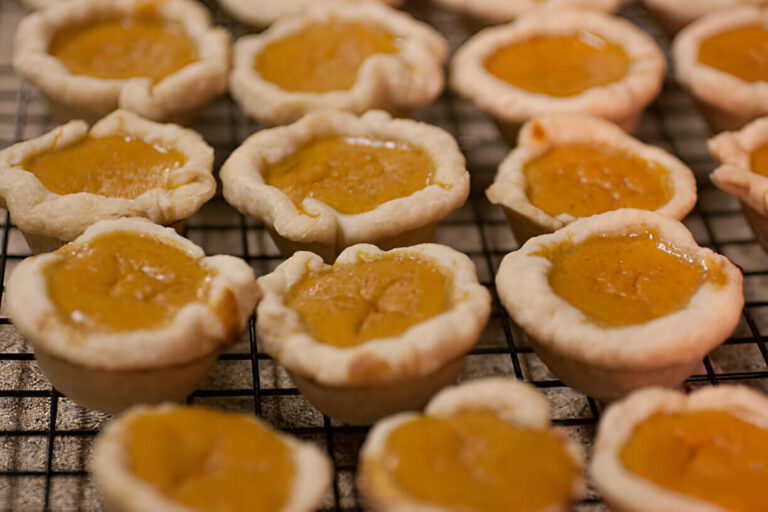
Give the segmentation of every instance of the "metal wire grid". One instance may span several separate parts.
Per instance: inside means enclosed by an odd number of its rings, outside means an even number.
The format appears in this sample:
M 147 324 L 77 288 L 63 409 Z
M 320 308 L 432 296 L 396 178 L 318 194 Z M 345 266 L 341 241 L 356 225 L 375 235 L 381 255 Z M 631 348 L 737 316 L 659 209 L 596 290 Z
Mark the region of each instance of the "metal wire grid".
M 468 359 L 464 379 L 495 375 L 513 376 L 539 387 L 552 404 L 554 421 L 590 450 L 602 405 L 564 385 L 546 369 L 515 329 L 496 297 L 493 278 L 503 255 L 518 247 L 500 210 L 487 202 L 483 192 L 492 180 L 498 164 L 509 149 L 485 115 L 446 92 L 435 104 L 417 113 L 417 118 L 444 127 L 460 141 L 472 176 L 472 191 L 468 203 L 442 223 L 434 239 L 469 254 L 477 266 L 480 279 L 494 294 L 492 319 Z M 37 367 L 30 349 L 0 308 L 0 510 L 101 510 L 102 506 L 88 478 L 85 466 L 93 439 L 109 416 L 81 408 L 52 388 Z M 668 78 L 661 97 L 651 105 L 635 133 L 640 139 L 666 148 L 688 163 L 697 175 L 699 202 L 685 222 L 699 243 L 726 255 L 744 269 L 746 302 L 741 322 L 731 338 L 705 358 L 699 370 L 686 383 L 686 387 L 737 382 L 768 392 L 768 353 L 764 336 L 768 331 L 768 259 L 745 223 L 737 201 L 716 190 L 706 176 L 715 167 L 704 146 L 709 133 L 685 92 Z M 333 461 L 335 478 L 322 510 L 350 511 L 362 509 L 354 485 L 357 454 L 368 428 L 344 426 L 320 414 L 303 399 L 282 369 L 260 350 L 252 321 L 241 341 L 220 357 L 210 376 L 188 400 L 224 409 L 256 413 L 280 429 L 322 444 Z M 229 253 L 246 259 L 261 276 L 283 261 L 261 225 L 238 214 L 218 196 L 189 221 L 186 235 L 210 253 Z M 34 136 L 52 127 L 44 102 L 34 89 L 16 78 L 8 63 L 10 32 L 24 11 L 5 0 L 0 0 L 0 137 L 0 147 Z M 216 166 L 258 126 L 247 118 L 227 96 L 205 110 L 195 127 L 216 150 Z M 0 275 L 4 276 L 30 252 L 6 211 L 0 211 Z M 428 20 L 450 38 L 453 49 L 467 37 L 460 19 L 417 0 L 412 0 L 408 8 L 417 17 Z M 621 13 L 651 33 L 665 49 L 667 41 L 642 7 L 630 6 Z M 237 34 L 243 33 L 211 0 L 205 1 L 217 21 Z M 593 490 L 575 509 L 580 511 L 606 510 Z M 0 302 L 5 287 L 0 282 Z

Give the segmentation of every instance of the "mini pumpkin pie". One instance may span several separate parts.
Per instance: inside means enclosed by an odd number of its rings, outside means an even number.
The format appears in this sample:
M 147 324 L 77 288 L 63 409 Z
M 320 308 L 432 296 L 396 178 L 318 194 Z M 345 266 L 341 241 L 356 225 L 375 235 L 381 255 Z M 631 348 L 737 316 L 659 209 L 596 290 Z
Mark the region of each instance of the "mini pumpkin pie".
M 595 484 L 612 510 L 619 512 L 643 512 L 649 510 L 661 512 L 756 512 L 768 509 L 768 495 L 765 491 L 765 483 L 768 479 L 768 397 L 758 392 L 742 386 L 705 387 L 687 396 L 674 391 L 655 388 L 638 391 L 608 409 L 600 423 L 591 470 Z
M 653 14 L 668 34 L 673 34 L 683 27 L 691 22 L 712 12 L 741 5 L 757 5 L 765 2 L 765 0 L 644 0 L 644 4 Z
M 161 2 L 146 0 L 67 0 L 29 15 L 19 23 L 14 43 L 13 66 L 17 73 L 40 89 L 48 100 L 52 114 L 59 120 L 82 119 L 93 121 L 118 108 L 130 110 L 154 120 L 188 122 L 201 107 L 214 97 L 225 91 L 230 58 L 230 39 L 225 29 L 212 28 L 207 10 L 197 2 L 189 0 L 165 0 Z
M 289 126 L 260 131 L 247 139 L 222 166 L 220 173 L 225 200 L 240 212 L 263 221 L 285 258 L 299 250 L 310 250 L 331 263 L 344 248 L 357 243 L 371 243 L 385 249 L 430 241 L 438 222 L 465 202 L 469 192 L 469 178 L 464 159 L 454 139 L 440 128 L 408 120 L 394 119 L 382 111 L 370 111 L 359 118 L 349 113 L 325 111 L 311 114 Z
M 659 94 L 666 68 L 664 56 L 652 39 L 628 21 L 596 11 L 584 9 L 538 9 L 508 24 L 483 30 L 468 40 L 456 53 L 451 63 L 450 86 L 459 94 L 493 117 L 510 142 L 514 142 L 519 126 L 533 116 L 551 113 L 581 113 L 602 117 L 617 124 L 627 131 L 632 131 L 644 108 Z
M 677 80 L 692 93 L 708 123 L 714 132 L 739 129 L 752 120 L 768 113 L 768 7 L 745 6 L 715 12 L 696 20 L 680 32 L 673 41 L 672 50 Z
M 201 407 L 174 406 L 166 404 L 154 407 L 136 406 L 107 425 L 96 439 L 90 467 L 94 481 L 110 510 L 116 512 L 179 511 L 219 512 L 223 511 L 284 512 L 310 512 L 316 510 L 332 479 L 328 458 L 315 445 L 275 431 L 262 421 L 253 416 L 215 411 Z
M 681 220 L 693 207 L 696 200 L 696 185 L 693 173 L 684 163 L 661 149 L 647 145 L 628 135 L 617 126 L 601 119 L 579 114 L 570 115 L 552 114 L 534 118 L 522 127 L 516 147 L 501 164 L 493 184 L 485 191 L 489 201 L 503 207 L 518 243 L 522 244 L 530 237 L 555 231 L 579 218 L 627 207 L 651 210 Z
M 206 257 L 201 249 L 175 232 L 144 219 L 126 218 L 95 223 L 74 241 L 56 251 L 24 260 L 13 271 L 7 285 L 8 312 L 13 323 L 33 347 L 39 367 L 58 390 L 84 406 L 109 412 L 118 411 L 136 403 L 152 403 L 185 398 L 205 375 L 216 360 L 220 348 L 234 341 L 244 328 L 260 294 L 250 267 L 242 260 L 229 256 Z
M 268 26 L 276 20 L 282 17 L 300 14 L 305 10 L 320 3 L 329 3 L 333 1 L 337 3 L 351 5 L 366 0 L 320 0 L 282 0 L 278 2 L 271 0 L 219 0 L 220 5 L 237 20 L 245 24 L 258 27 Z M 383 3 L 392 6 L 399 6 L 404 0 L 378 0 Z
M 161 224 L 170 225 L 184 220 L 193 214 L 214 195 L 216 184 L 212 174 L 213 150 L 196 132 L 173 125 L 165 125 L 146 120 L 128 111 L 115 111 L 89 128 L 83 120 L 72 121 L 41 136 L 12 146 L 0 151 L 0 205 L 10 211 L 14 223 L 20 228 L 34 253 L 51 251 L 79 236 L 88 226 L 99 220 L 114 219 L 126 216 L 141 216 Z
M 613 12 L 619 9 L 626 0 L 436 0 L 437 4 L 451 10 L 467 14 L 473 19 L 486 24 L 496 24 L 506 22 L 514 19 L 531 11 L 542 7 L 553 8 L 585 7 L 608 12 Z
M 737 132 L 723 132 L 708 141 L 710 151 L 721 165 L 711 174 L 712 181 L 722 190 L 739 199 L 746 218 L 762 247 L 768 252 L 768 118 L 761 118 L 752 122 Z
M 630 209 L 622 209 L 578 220 L 552 234 L 532 238 L 520 249 L 507 255 L 501 263 L 495 282 L 501 301 L 519 327 L 525 332 L 534 351 L 552 372 L 573 388 L 599 399 L 613 400 L 645 385 L 678 386 L 691 374 L 704 356 L 728 337 L 738 322 L 744 302 L 741 271 L 725 257 L 697 245 L 689 231 L 679 222 L 654 212 Z
M 374 512 L 417 510 L 446 512 L 458 510 L 520 512 L 564 511 L 584 493 L 583 460 L 580 447 L 563 433 L 550 427 L 550 414 L 548 401 L 530 385 L 512 380 L 496 378 L 469 382 L 444 390 L 432 399 L 423 414 L 409 412 L 396 415 L 378 422 L 370 432 L 361 450 L 358 484 L 366 501 Z
M 432 102 L 444 86 L 442 64 L 449 50 L 445 39 L 431 27 L 403 13 L 374 2 L 361 2 L 350 5 L 342 4 L 315 5 L 296 16 L 282 18 L 261 34 L 243 37 L 236 42 L 234 49 L 234 69 L 230 78 L 230 92 L 248 115 L 267 125 L 289 124 L 309 112 L 324 109 L 337 109 L 359 114 L 375 108 L 401 113 Z
M 298 252 L 258 282 L 265 296 L 258 307 L 256 329 L 265 351 L 286 368 L 301 393 L 322 412 L 347 423 L 367 424 L 387 414 L 404 410 L 421 408 L 436 391 L 456 381 L 463 369 L 465 357 L 487 322 L 490 311 L 490 298 L 486 289 L 478 283 L 474 265 L 468 257 L 445 246 L 426 244 L 384 252 L 370 244 L 359 244 L 345 250 L 331 267 L 318 256 L 308 252 Z

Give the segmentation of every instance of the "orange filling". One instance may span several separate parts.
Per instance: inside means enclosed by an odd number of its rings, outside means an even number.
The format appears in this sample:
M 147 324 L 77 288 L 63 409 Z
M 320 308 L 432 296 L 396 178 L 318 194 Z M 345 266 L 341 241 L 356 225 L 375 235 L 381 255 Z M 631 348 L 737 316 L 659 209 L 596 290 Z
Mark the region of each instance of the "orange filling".
M 65 28 L 57 32 L 49 48 L 49 53 L 60 61 L 75 75 L 84 75 L 107 79 L 127 79 L 137 77 L 147 77 L 157 82 L 198 59 L 197 47 L 180 24 L 151 17 L 136 17 L 95 21 L 85 25 Z
M 190 407 L 166 412 L 145 413 L 132 421 L 128 426 L 126 438 L 126 450 L 130 458 L 130 469 L 134 475 L 148 483 L 174 502 L 202 512 L 250 511 L 255 512 L 271 512 L 281 510 L 289 500 L 295 472 L 292 451 L 276 434 L 247 416 Z
M 340 347 L 356 346 L 372 339 L 398 336 L 410 327 L 445 311 L 451 307 L 451 300 L 449 295 L 450 281 L 439 269 L 432 264 L 407 255 L 381 257 L 353 264 L 336 265 L 332 268 L 304 278 L 291 288 L 285 298 L 286 305 L 298 312 L 305 326 L 321 342 Z
M 620 452 L 620 459 L 628 470 L 665 488 L 701 499 L 733 512 L 763 512 L 768 510 L 768 494 L 765 489 L 768 478 L 768 430 L 742 420 L 724 411 L 714 410 L 701 410 L 684 413 L 657 413 L 639 423 Z
M 764 143 L 752 152 L 750 156 L 750 169 L 757 174 L 768 177 L 768 143 Z
M 698 59 L 699 63 L 712 67 L 748 82 L 768 81 L 768 31 L 760 25 L 750 25 L 714 35 L 704 40 L 699 47 Z
M 521 430 L 501 419 L 494 412 L 481 410 L 465 410 L 445 419 L 422 415 L 396 428 L 388 437 L 380 463 L 382 469 L 391 475 L 396 485 L 413 498 L 427 503 L 459 510 L 483 512 L 511 512 L 539 510 L 569 501 L 572 487 L 579 472 L 560 440 L 548 431 Z
M 66 148 L 34 155 L 27 158 L 21 164 L 23 168 L 33 173 L 49 191 L 59 194 L 68 194 L 87 192 L 112 197 L 134 198 L 149 190 L 156 188 L 171 188 L 169 178 L 171 171 L 185 165 L 187 157 L 174 149 L 168 149 L 156 144 L 150 144 L 140 139 L 128 136 L 108 136 L 98 138 L 88 137 Z
M 395 54 L 398 50 L 398 42 L 395 36 L 377 27 L 358 22 L 349 22 L 336 20 L 329 23 L 312 25 L 299 32 L 269 44 L 259 53 L 254 62 L 254 69 L 266 80 L 287 91 L 323 93 L 336 90 L 349 90 L 357 80 L 358 70 L 365 60 L 374 54 Z
M 542 253 L 553 263 L 549 272 L 549 283 L 556 294 L 599 323 L 614 327 L 618 327 L 642 323 L 667 315 L 683 308 L 705 280 L 721 283 L 727 278 L 715 262 L 695 260 L 683 251 L 666 242 L 652 229 L 624 236 L 594 236 L 576 244 L 564 242 Z
M 628 72 L 631 65 L 631 60 L 621 45 L 614 44 L 591 32 L 581 31 L 578 35 L 566 36 L 537 36 L 527 40 L 513 43 L 498 50 L 489 57 L 485 63 L 487 70 L 496 77 L 516 87 L 535 93 L 558 97 L 567 97 L 577 95 L 593 87 L 597 87 L 621 80 Z
M 77 326 L 118 331 L 159 328 L 169 323 L 184 305 L 204 299 L 210 276 L 197 259 L 191 257 L 174 242 L 143 233 L 125 231 L 107 233 L 85 243 L 75 245 L 69 244 L 55 252 L 63 257 L 45 267 L 49 297 L 68 322 Z
M 363 137 L 333 137 L 312 142 L 276 164 L 265 166 L 265 183 L 282 189 L 300 209 L 304 198 L 315 198 L 345 214 L 355 214 L 368 211 L 387 201 L 407 196 L 426 187 L 431 183 L 435 168 L 428 154 L 401 142 L 371 139 Z
M 668 171 L 659 164 L 619 150 L 578 145 L 568 145 L 552 149 L 526 163 L 523 170 L 527 183 L 527 194 L 532 204 L 553 216 L 565 213 L 577 217 L 584 217 L 621 208 L 639 208 L 653 211 L 667 203 L 672 195 L 668 183 Z

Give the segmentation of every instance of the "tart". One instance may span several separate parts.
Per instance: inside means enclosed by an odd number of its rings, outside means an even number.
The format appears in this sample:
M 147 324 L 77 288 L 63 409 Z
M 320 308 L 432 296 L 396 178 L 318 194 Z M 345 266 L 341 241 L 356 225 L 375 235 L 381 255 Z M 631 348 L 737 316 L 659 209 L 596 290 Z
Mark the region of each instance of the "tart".
M 58 120 L 85 119 L 91 122 L 118 108 L 127 109 L 154 120 L 188 122 L 205 103 L 226 90 L 226 77 L 229 69 L 230 39 L 225 29 L 212 27 L 208 13 L 202 5 L 190 0 L 166 0 L 162 2 L 143 0 L 68 0 L 29 15 L 19 23 L 14 43 L 13 66 L 17 73 L 40 89 L 48 100 L 51 112 Z
M 586 7 L 606 12 L 613 12 L 619 9 L 626 0 L 491 0 L 436 0 L 437 4 L 451 10 L 467 14 L 474 19 L 489 24 L 496 24 L 506 22 L 514 19 L 531 11 L 542 7 L 553 8 Z
M 292 125 L 260 131 L 252 136 L 233 152 L 220 171 L 225 200 L 240 212 L 263 221 L 285 258 L 299 250 L 310 250 L 331 263 L 344 248 L 357 243 L 371 243 L 385 249 L 430 241 L 438 222 L 465 202 L 469 192 L 469 178 L 464 159 L 454 139 L 440 128 L 408 120 L 396 119 L 381 111 L 371 111 L 358 118 L 352 114 L 335 111 L 312 113 Z
M 219 4 L 238 21 L 247 25 L 258 27 L 264 27 L 269 25 L 279 18 L 300 14 L 308 8 L 318 4 L 318 0 L 282 0 L 278 2 L 271 0 L 219 0 Z M 395 7 L 402 4 L 404 0 L 379 0 L 383 3 Z M 364 0 L 332 0 L 338 3 L 351 5 Z M 320 0 L 320 3 L 329 3 L 331 0 Z
M 90 467 L 93 478 L 109 509 L 116 512 L 177 511 L 197 511 L 310 512 L 316 510 L 330 484 L 331 472 L 327 456 L 313 444 L 276 431 L 254 416 L 215 411 L 210 409 L 166 404 L 154 407 L 136 406 L 108 424 L 96 439 Z
M 712 13 L 695 21 L 679 32 L 672 43 L 672 53 L 675 64 L 677 80 L 692 93 L 709 125 L 714 132 L 739 129 L 752 120 L 768 113 L 768 28 L 768 7 L 743 6 Z
M 64 394 L 84 406 L 108 412 L 118 411 L 137 403 L 152 403 L 185 398 L 205 375 L 216 360 L 220 348 L 236 340 L 244 328 L 260 294 L 250 267 L 240 259 L 225 255 L 206 257 L 201 249 L 175 232 L 144 219 L 125 218 L 95 223 L 75 240 L 56 251 L 26 259 L 13 270 L 7 285 L 7 311 L 13 323 L 33 347 L 38 365 L 54 386 Z
M 36 138 L 0 150 L 0 205 L 10 211 L 13 221 L 21 229 L 34 253 L 51 251 L 74 239 L 96 221 L 130 216 L 145 217 L 157 223 L 171 225 L 184 220 L 193 214 L 214 195 L 216 185 L 212 173 L 214 154 L 212 148 L 194 131 L 174 125 L 164 125 L 144 119 L 130 112 L 121 110 L 112 113 L 89 128 L 87 123 L 80 120 L 72 121 Z
M 696 199 L 696 185 L 693 173 L 684 163 L 665 151 L 645 144 L 628 135 L 617 126 L 601 119 L 584 115 L 551 114 L 533 118 L 521 128 L 516 147 L 501 164 L 493 183 L 486 191 L 488 200 L 503 207 L 518 243 L 522 244 L 530 237 L 555 231 L 579 218 L 623 208 L 639 208 L 657 212 L 681 220 L 694 206 Z
M 570 504 L 584 494 L 583 459 L 580 447 L 565 434 L 550 427 L 550 413 L 548 401 L 529 384 L 500 378 L 492 378 L 469 382 L 444 390 L 432 399 L 423 414 L 408 412 L 389 417 L 377 423 L 370 432 L 361 450 L 358 486 L 371 509 L 376 512 L 415 510 L 446 512 L 458 510 L 520 512 L 571 511 Z
M 649 36 L 627 21 L 595 10 L 563 9 L 540 9 L 527 14 L 508 24 L 483 30 L 468 40 L 456 53 L 451 63 L 450 85 L 455 91 L 495 119 L 503 134 L 513 143 L 520 125 L 534 116 L 550 113 L 582 113 L 602 117 L 617 124 L 627 131 L 632 130 L 646 105 L 654 99 L 660 91 L 666 67 L 665 59 L 661 51 Z
M 619 512 L 643 512 L 649 510 L 660 512 L 748 512 L 768 509 L 768 495 L 765 491 L 765 483 L 768 479 L 768 398 L 763 394 L 742 386 L 705 387 L 687 396 L 674 391 L 655 388 L 638 391 L 608 409 L 600 423 L 591 470 L 596 485 L 612 510 Z
M 673 34 L 693 21 L 710 13 L 718 10 L 741 5 L 757 5 L 765 2 L 765 0 L 643 0 L 644 6 L 649 9 L 668 34 Z
M 426 244 L 384 252 L 370 244 L 359 244 L 345 250 L 331 267 L 317 255 L 307 252 L 296 253 L 270 274 L 258 280 L 265 296 L 258 307 L 257 332 L 265 351 L 287 369 L 300 392 L 323 413 L 349 424 L 368 424 L 385 415 L 404 410 L 421 408 L 436 391 L 456 381 L 463 369 L 465 357 L 487 322 L 490 312 L 490 295 L 478 282 L 474 265 L 468 257 L 446 246 Z
M 712 181 L 722 190 L 739 199 L 746 218 L 762 247 L 768 252 L 768 118 L 759 118 L 737 132 L 723 132 L 708 141 L 710 152 L 721 165 L 711 174 Z
M 448 52 L 447 42 L 437 31 L 406 14 L 372 2 L 363 2 L 355 5 L 315 5 L 296 16 L 282 18 L 261 34 L 243 37 L 236 42 L 234 49 L 234 69 L 230 78 L 230 93 L 249 116 L 267 125 L 289 124 L 309 112 L 324 109 L 337 109 L 359 114 L 375 108 L 401 113 L 432 102 L 445 85 L 442 64 Z
M 697 245 L 689 231 L 679 222 L 654 212 L 630 209 L 622 209 L 578 220 L 552 234 L 532 238 L 518 250 L 507 255 L 501 264 L 495 281 L 500 298 L 512 318 L 526 334 L 533 349 L 550 370 L 568 385 L 598 399 L 613 400 L 641 387 L 655 385 L 672 387 L 680 384 L 692 373 L 705 355 L 728 337 L 738 322 L 744 302 L 741 271 L 725 257 Z

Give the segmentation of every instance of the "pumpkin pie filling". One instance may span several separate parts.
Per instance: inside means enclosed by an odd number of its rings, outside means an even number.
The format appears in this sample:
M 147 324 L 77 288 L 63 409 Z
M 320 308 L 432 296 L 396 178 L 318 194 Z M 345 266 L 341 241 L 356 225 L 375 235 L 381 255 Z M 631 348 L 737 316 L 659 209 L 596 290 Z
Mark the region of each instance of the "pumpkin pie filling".
M 49 47 L 49 54 L 61 61 L 74 75 L 84 75 L 106 79 L 127 79 L 137 77 L 148 77 L 156 82 L 199 59 L 196 45 L 180 24 L 162 20 L 152 16 L 141 16 L 97 21 L 88 24 L 65 28 L 56 33 Z
M 156 188 L 171 188 L 169 177 L 171 171 L 184 165 L 188 159 L 185 155 L 174 149 L 169 149 L 157 144 L 152 144 L 131 136 L 108 136 L 99 138 L 88 137 L 66 148 L 30 156 L 22 162 L 23 168 L 33 173 L 49 191 L 59 194 L 70 194 L 86 192 L 112 197 L 119 197 L 133 199 L 147 191 Z
M 398 255 L 373 259 L 353 264 L 337 265 L 327 270 L 308 276 L 294 285 L 286 294 L 285 301 L 287 306 L 297 311 L 305 327 L 321 342 L 339 347 L 353 347 L 372 339 L 398 336 L 412 326 L 447 310 L 452 306 L 449 292 L 450 280 L 435 265 L 408 255 Z
M 398 50 L 398 38 L 383 29 L 362 23 L 336 20 L 325 24 L 314 24 L 297 33 L 271 43 L 262 50 L 255 59 L 254 68 L 264 79 L 287 91 L 322 93 L 337 90 L 349 90 L 356 81 L 359 68 L 368 57 L 377 54 L 395 54 Z
M 289 499 L 296 470 L 290 449 L 277 435 L 247 417 L 199 408 L 181 408 L 174 411 L 139 415 L 128 426 L 126 450 L 130 460 L 130 470 L 134 475 L 153 486 L 161 493 L 175 502 L 202 512 L 214 512 L 244 510 L 263 512 L 282 510 Z
M 660 164 L 615 149 L 573 144 L 554 148 L 526 163 L 523 170 L 527 183 L 527 194 L 532 204 L 540 208 L 551 216 L 569 214 L 575 217 L 585 217 L 621 208 L 639 208 L 649 210 L 656 210 L 668 202 L 672 194 L 668 182 L 668 171 Z
M 577 35 L 563 36 L 536 36 L 524 41 L 515 42 L 499 49 L 486 60 L 485 65 L 490 73 L 503 81 L 527 91 L 557 97 L 568 97 L 577 95 L 591 88 L 602 86 L 618 81 L 627 75 L 631 65 L 631 60 L 622 46 L 612 43 L 593 33 L 581 30 Z
M 446 419 L 423 415 L 396 428 L 388 437 L 380 462 L 383 469 L 392 475 L 397 484 L 414 499 L 441 506 L 481 512 L 509 512 L 539 510 L 551 505 L 568 501 L 578 470 L 559 439 L 549 431 L 522 430 L 501 419 L 495 412 L 484 410 L 463 410 Z
M 577 244 L 565 242 L 541 252 L 552 262 L 548 277 L 550 285 L 555 293 L 598 323 L 611 327 L 620 327 L 647 322 L 682 309 L 705 280 L 722 285 L 727 278 L 720 266 L 710 261 L 696 260 L 681 250 L 662 240 L 654 230 L 647 230 L 624 236 L 594 236 Z
M 768 31 L 760 25 L 751 25 L 717 34 L 703 40 L 699 48 L 698 62 L 735 76 L 747 82 L 768 81 Z
M 58 311 L 68 323 L 80 327 L 113 331 L 160 328 L 172 321 L 178 311 L 187 304 L 204 299 L 211 276 L 200 264 L 172 242 L 166 242 L 154 236 L 136 232 L 121 231 L 101 235 L 85 243 L 65 246 L 56 252 L 63 257 L 45 267 L 49 296 Z M 223 321 L 232 320 L 220 315 Z
M 432 183 L 435 167 L 428 153 L 402 142 L 361 137 L 333 137 L 313 141 L 276 164 L 265 166 L 265 182 L 284 191 L 300 210 L 304 198 L 315 198 L 345 214 L 356 214 L 366 212 L 390 200 L 408 196 Z
M 765 484 L 768 480 L 768 430 L 742 420 L 722 410 L 701 410 L 682 413 L 656 413 L 638 424 L 620 451 L 620 460 L 628 470 L 665 488 L 699 498 L 733 512 L 760 512 L 768 509 L 768 495 L 765 491 Z
M 768 143 L 764 143 L 753 151 L 750 156 L 750 167 L 751 171 L 757 174 L 768 177 Z

